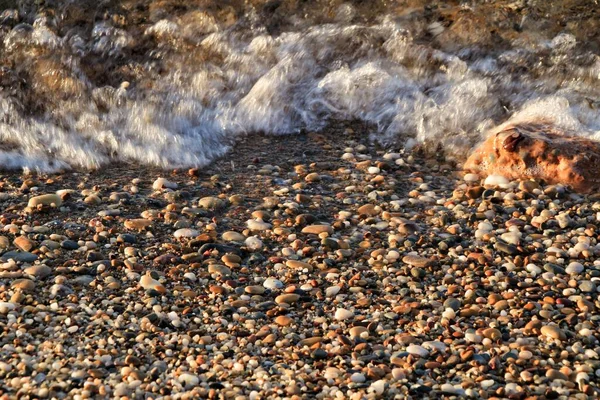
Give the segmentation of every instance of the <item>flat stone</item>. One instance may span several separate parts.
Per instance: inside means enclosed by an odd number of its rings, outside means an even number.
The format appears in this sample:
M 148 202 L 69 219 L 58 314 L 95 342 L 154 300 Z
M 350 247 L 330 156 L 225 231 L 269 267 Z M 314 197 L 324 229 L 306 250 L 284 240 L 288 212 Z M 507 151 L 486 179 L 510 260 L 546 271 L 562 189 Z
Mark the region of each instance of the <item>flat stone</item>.
M 245 292 L 249 294 L 256 295 L 260 295 L 264 294 L 266 290 L 263 286 L 253 285 L 254 286 L 249 286 L 245 287 Z
M 366 204 L 358 208 L 357 212 L 361 215 L 370 216 L 375 216 L 381 213 L 381 207 L 373 205 L 374 204 Z
M 226 203 L 225 201 L 217 197 L 213 197 L 211 196 L 209 197 L 205 197 L 200 199 L 198 203 L 199 206 L 206 209 L 211 210 L 218 210 L 225 207 Z
M 179 239 L 180 238 L 193 238 L 199 236 L 200 233 L 197 230 L 188 228 L 181 228 L 183 229 L 179 229 L 174 232 L 174 237 Z
M 243 243 L 246 239 L 246 238 L 247 237 L 240 233 L 233 231 L 227 231 L 222 234 L 222 238 L 224 241 L 235 242 Z
M 564 331 L 557 326 L 555 325 L 546 325 L 541 328 L 540 332 L 545 336 L 551 338 L 559 340 L 565 340 L 566 338 Z
M 13 259 L 18 262 L 22 262 L 29 263 L 36 261 L 39 257 L 35 254 L 30 253 L 28 252 L 14 251 L 10 251 L 5 253 L 0 257 L 0 260 L 4 261 L 8 261 L 9 259 Z
M 289 268 L 298 269 L 302 269 L 300 270 L 306 269 L 311 272 L 313 269 L 312 265 L 305 262 L 300 261 L 296 260 L 288 260 L 287 259 L 286 264 Z
M 128 229 L 141 231 L 145 229 L 152 224 L 152 221 L 148 219 L 142 218 L 140 218 L 136 219 L 126 220 L 123 225 Z
M 326 233 L 331 234 L 333 233 L 333 228 L 329 225 L 322 225 L 318 224 L 320 225 L 310 225 L 303 228 L 301 232 L 303 233 L 312 234 L 318 234 L 326 232 Z
M 334 316 L 336 320 L 343 321 L 354 317 L 354 313 L 352 311 L 342 308 L 337 308 Z
M 429 355 L 429 351 L 420 345 L 412 344 L 407 347 L 406 350 L 409 354 L 417 355 L 421 357 L 426 357 Z
M 431 262 L 431 260 L 430 259 L 414 255 L 407 255 L 403 257 L 402 261 L 406 264 L 417 267 L 424 267 L 428 266 Z
M 223 265 L 217 264 L 210 264 L 208 267 L 208 272 L 211 274 L 219 274 L 225 276 L 230 276 L 231 274 L 231 270 L 227 267 Z
M 152 188 L 155 190 L 160 190 L 165 188 L 170 189 L 177 189 L 178 186 L 177 183 L 166 180 L 168 179 L 163 178 L 159 178 L 154 181 Z
M 275 302 L 278 304 L 286 303 L 288 304 L 292 304 L 296 302 L 301 298 L 298 294 L 290 293 L 286 293 L 280 295 L 275 298 Z
M 20 236 L 15 239 L 13 243 L 20 249 L 26 252 L 28 252 L 35 247 L 35 243 L 31 240 L 25 236 Z
M 285 315 L 281 315 L 275 318 L 275 323 L 281 326 L 287 326 L 293 323 L 293 319 Z
M 32 280 L 26 279 L 18 279 L 14 281 L 13 281 L 11 285 L 11 288 L 15 289 L 19 289 L 25 291 L 31 291 L 35 290 L 36 284 Z
M 34 197 L 30 198 L 28 203 L 28 207 L 32 208 L 36 207 L 40 205 L 49 206 L 59 207 L 63 204 L 61 197 L 56 194 L 45 194 Z
M 37 264 L 39 265 L 35 265 L 25 268 L 24 271 L 27 275 L 29 275 L 33 276 L 37 278 L 44 278 L 48 276 L 52 273 L 52 269 L 46 265 L 42 264 Z

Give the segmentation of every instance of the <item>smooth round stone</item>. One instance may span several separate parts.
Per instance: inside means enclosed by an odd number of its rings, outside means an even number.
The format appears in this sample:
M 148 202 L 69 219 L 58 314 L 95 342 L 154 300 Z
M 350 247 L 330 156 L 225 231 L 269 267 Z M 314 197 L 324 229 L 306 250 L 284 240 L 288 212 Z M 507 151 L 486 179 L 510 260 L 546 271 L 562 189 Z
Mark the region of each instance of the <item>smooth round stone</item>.
M 468 183 L 474 183 L 479 182 L 480 178 L 477 174 L 472 173 L 468 173 L 467 175 L 466 173 L 463 179 L 463 180 Z
M 543 335 L 550 338 L 560 340 L 565 340 L 566 336 L 564 332 L 558 326 L 554 325 L 545 325 L 540 330 L 542 334 Z
M 280 295 L 275 298 L 275 302 L 278 304 L 286 303 L 287 304 L 292 304 L 296 302 L 301 298 L 298 294 L 290 293 L 286 293 Z
M 231 275 L 231 270 L 225 266 L 224 265 L 216 264 L 210 264 L 208 267 L 208 272 L 211 274 L 219 274 L 224 276 L 228 276 Z
M 406 350 L 409 354 L 417 355 L 421 357 L 426 357 L 429 355 L 429 351 L 420 345 L 412 344 L 407 347 Z
M 252 237 L 248 237 L 244 242 L 246 246 L 249 250 L 254 251 L 261 250 L 263 247 L 263 243 L 258 237 L 254 236 Z
M 78 243 L 72 240 L 66 240 L 62 242 L 61 241 L 60 246 L 63 248 L 67 250 L 75 250 L 79 248 L 80 247 Z
M 296 260 L 288 260 L 287 259 L 286 264 L 289 268 L 298 269 L 302 269 L 300 270 L 306 269 L 311 272 L 313 269 L 312 265 L 308 264 L 308 263 Z
M 62 204 L 62 200 L 60 196 L 56 194 L 46 194 L 30 198 L 28 202 L 28 207 L 32 208 L 40 205 L 60 207 Z
M 197 230 L 188 228 L 183 228 L 175 231 L 174 234 L 175 238 L 193 238 L 199 236 L 200 233 Z
M 198 385 L 200 381 L 198 376 L 188 373 L 182 373 L 178 378 L 179 382 L 185 386 L 190 387 L 194 387 Z
M 572 262 L 566 267 L 565 271 L 569 274 L 579 274 L 584 271 L 584 267 L 581 263 L 577 262 Z
M 352 311 L 342 308 L 338 308 L 335 313 L 335 319 L 341 321 L 349 319 L 354 317 L 354 313 Z
M 199 200 L 199 206 L 206 209 L 211 210 L 217 210 L 222 208 L 226 205 L 225 201 L 219 198 L 215 197 L 204 197 Z
M 281 326 L 287 326 L 293 323 L 293 319 L 285 315 L 281 315 L 275 318 L 275 323 Z
M 263 295 L 266 289 L 262 286 L 254 285 L 253 286 L 249 286 L 245 287 L 245 292 L 249 294 L 256 295 Z
M 336 285 L 332 286 L 331 286 L 325 289 L 325 296 L 330 298 L 335 296 L 340 292 L 341 288 L 340 286 Z
M 350 378 L 351 382 L 356 383 L 364 383 L 366 380 L 366 378 L 364 374 L 356 372 L 357 373 L 353 373 Z
M 14 281 L 13 281 L 11 285 L 11 288 L 16 289 L 20 289 L 24 291 L 32 291 L 36 288 L 35 282 L 29 279 L 18 279 Z
M 427 258 L 418 256 L 416 255 L 408 255 L 404 257 L 403 257 L 402 261 L 406 264 L 408 264 L 412 266 L 422 268 L 427 266 L 430 264 L 431 260 Z
M 490 175 L 485 179 L 484 184 L 484 186 L 493 187 L 506 187 L 510 182 L 508 179 L 503 176 L 499 175 Z
M 246 236 L 240 233 L 233 231 L 227 231 L 222 234 L 222 239 L 226 241 L 233 242 L 243 242 L 246 240 Z
M 268 278 L 263 282 L 263 286 L 268 289 L 272 290 L 276 289 L 280 289 L 284 287 L 284 285 L 280 280 L 273 278 Z
M 529 264 L 526 266 L 526 270 L 535 276 L 536 275 L 540 274 L 542 271 L 542 269 L 538 266 L 534 264 Z
M 177 189 L 178 186 L 177 183 L 166 180 L 168 179 L 163 178 L 159 178 L 154 181 L 152 188 L 155 190 L 160 190 L 164 188 L 173 189 Z
M 350 328 L 349 331 L 348 331 L 351 338 L 356 338 L 361 337 L 362 334 L 368 332 L 368 330 L 366 327 L 361 326 L 357 326 Z
M 311 225 L 307 226 L 302 229 L 302 233 L 315 234 L 326 233 L 331 234 L 333 233 L 333 229 L 330 225 L 326 225 L 325 224 L 321 225 Z
M 40 265 L 35 265 L 27 268 L 23 271 L 28 275 L 30 275 L 39 278 L 43 278 L 51 274 L 52 273 L 52 269 L 46 265 L 42 264 L 38 264 Z
M 250 230 L 257 231 L 263 231 L 267 230 L 271 228 L 271 224 L 265 222 L 261 219 L 251 219 L 247 221 L 247 225 Z
M 587 293 L 595 293 L 597 289 L 597 288 L 596 284 L 592 281 L 588 280 L 584 280 L 579 283 L 579 288 L 582 292 Z

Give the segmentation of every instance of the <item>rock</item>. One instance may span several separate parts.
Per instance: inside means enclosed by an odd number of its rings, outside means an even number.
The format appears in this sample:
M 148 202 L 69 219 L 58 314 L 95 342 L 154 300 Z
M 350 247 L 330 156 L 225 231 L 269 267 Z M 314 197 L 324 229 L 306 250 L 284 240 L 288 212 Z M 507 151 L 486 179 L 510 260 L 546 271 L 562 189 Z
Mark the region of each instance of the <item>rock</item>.
M 154 181 L 152 188 L 155 190 L 160 190 L 165 188 L 170 189 L 177 189 L 178 185 L 174 182 L 171 182 L 164 178 L 159 178 Z
M 0 257 L 0 260 L 5 261 L 10 260 L 8 259 L 13 259 L 17 262 L 21 262 L 30 263 L 36 261 L 39 257 L 35 254 L 34 254 L 27 252 L 14 251 L 10 251 L 5 253 Z
M 502 336 L 501 332 L 498 329 L 494 328 L 487 328 L 482 331 L 482 335 L 486 338 L 491 339 L 489 340 L 495 341 L 501 338 Z
M 281 281 L 274 278 L 268 278 L 263 282 L 263 286 L 268 289 L 274 290 L 275 289 L 280 289 L 284 287 L 284 285 Z
M 412 266 L 422 268 L 430 265 L 431 261 L 430 259 L 414 255 L 405 255 L 402 260 L 403 262 Z
M 484 182 L 484 186 L 489 187 L 506 187 L 510 182 L 507 178 L 501 175 L 494 174 L 487 176 Z
M 326 232 L 326 233 L 331 234 L 333 233 L 333 229 L 330 225 L 326 225 L 325 224 L 321 225 L 311 225 L 307 226 L 302 229 L 302 233 L 314 234 L 318 234 Z
M 50 275 L 52 272 L 51 268 L 46 265 L 42 264 L 38 264 L 30 267 L 25 268 L 24 271 L 27 275 L 29 275 L 33 276 L 37 278 L 42 278 L 42 279 Z
M 60 196 L 56 194 L 47 194 L 38 196 L 31 198 L 28 203 L 28 207 L 34 208 L 40 205 L 49 206 L 60 207 L 63 202 Z
M 337 308 L 334 316 L 337 320 L 341 321 L 349 319 L 354 317 L 354 313 L 352 311 L 342 308 Z
M 275 318 L 275 323 L 281 326 L 287 326 L 293 323 L 293 319 L 285 315 L 281 315 Z
M 222 239 L 225 241 L 242 243 L 246 240 L 246 236 L 240 233 L 233 231 L 227 231 L 222 234 Z
M 10 245 L 10 241 L 9 241 L 8 237 L 4 236 L 0 236 L 0 251 L 2 251 L 8 249 Z
M 181 228 L 183 229 L 179 229 L 174 232 L 174 237 L 179 239 L 182 238 L 193 238 L 197 237 L 200 234 L 198 230 L 187 228 Z
M 572 262 L 565 268 L 565 272 L 569 274 L 573 274 L 575 275 L 579 274 L 584 271 L 584 267 L 581 263 L 577 262 Z
M 28 252 L 35 247 L 35 243 L 31 240 L 25 236 L 20 236 L 15 239 L 13 243 L 20 249 L 26 252 Z
M 308 263 L 296 260 L 287 260 L 286 262 L 286 266 L 287 266 L 294 269 L 299 269 L 304 270 L 302 269 L 307 269 L 310 273 L 313 269 L 312 265 L 308 264 Z
M 407 347 L 406 350 L 409 354 L 417 355 L 421 357 L 426 357 L 429 355 L 429 351 L 423 347 L 419 345 L 412 344 Z
M 208 267 L 208 272 L 211 274 L 218 274 L 224 276 L 230 276 L 231 274 L 231 270 L 223 265 L 217 264 L 210 264 Z
M 340 286 L 336 285 L 328 287 L 325 291 L 325 296 L 329 298 L 334 297 L 340 292 L 341 288 Z
M 79 244 L 75 241 L 71 240 L 65 240 L 60 243 L 60 247 L 61 247 L 67 250 L 75 250 L 79 248 Z
M 361 337 L 362 334 L 368 332 L 368 330 L 366 327 L 360 326 L 354 326 L 348 330 L 348 332 L 351 338 L 356 338 Z
M 578 286 L 582 293 L 594 293 L 598 290 L 596 285 L 593 281 L 587 280 L 582 280 L 584 281 L 580 281 Z
M 153 223 L 150 219 L 140 218 L 139 219 L 125 220 L 124 225 L 127 229 L 140 231 L 144 230 Z
M 288 304 L 292 304 L 296 302 L 301 298 L 298 294 L 291 293 L 288 293 L 277 296 L 274 301 L 278 304 L 286 303 Z
M 211 210 L 217 210 L 221 209 L 225 207 L 226 203 L 225 201 L 217 197 L 204 197 L 199 200 L 199 206 L 206 209 Z
M 154 290 L 162 294 L 166 293 L 166 288 L 158 281 L 153 278 L 152 279 L 151 272 L 147 271 L 140 279 L 139 283 L 141 287 L 147 290 Z
M 185 387 L 189 387 L 192 388 L 198 386 L 198 385 L 200 381 L 198 377 L 198 376 L 188 373 L 182 373 L 178 378 L 179 382 L 185 386 Z
M 254 295 L 260 295 L 264 294 L 266 289 L 262 286 L 254 285 L 250 286 L 245 287 L 244 291 L 249 294 Z
M 358 208 L 357 212 L 361 215 L 368 216 L 375 216 L 381 213 L 381 207 L 373 205 L 374 204 L 366 204 Z
M 265 222 L 261 219 L 251 219 L 247 221 L 247 225 L 250 230 L 255 231 L 265 231 L 271 228 L 271 224 Z
M 35 290 L 36 284 L 32 280 L 26 279 L 18 279 L 14 281 L 13 281 L 11 285 L 11 288 L 29 292 Z
M 553 339 L 562 340 L 566 340 L 566 336 L 565 334 L 558 326 L 554 325 L 546 325 L 541 328 L 540 332 L 545 336 Z
M 515 125 L 504 124 L 491 131 L 487 138 L 470 156 L 463 166 L 465 170 L 485 175 L 500 174 L 511 180 L 526 180 L 533 179 L 537 181 L 543 180 L 551 184 L 562 184 L 570 186 L 577 191 L 587 192 L 591 190 L 600 188 L 600 175 L 597 170 L 600 163 L 600 143 L 586 138 L 562 131 L 555 127 L 538 123 L 524 123 Z

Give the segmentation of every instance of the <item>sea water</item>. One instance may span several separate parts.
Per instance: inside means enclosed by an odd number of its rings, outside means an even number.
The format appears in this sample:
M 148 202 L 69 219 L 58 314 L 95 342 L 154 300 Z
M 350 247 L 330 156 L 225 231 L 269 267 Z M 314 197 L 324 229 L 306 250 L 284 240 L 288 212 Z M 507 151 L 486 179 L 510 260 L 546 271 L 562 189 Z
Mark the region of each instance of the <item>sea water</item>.
M 72 168 L 92 169 L 120 161 L 168 168 L 206 165 L 226 153 L 239 137 L 257 134 L 286 135 L 322 130 L 340 121 L 362 121 L 364 134 L 383 145 L 410 149 L 416 145 L 440 149 L 461 159 L 494 127 L 526 121 L 543 121 L 573 133 L 599 138 L 600 57 L 588 51 L 569 32 L 526 40 L 520 38 L 502 46 L 458 46 L 454 49 L 436 45 L 433 38 L 446 28 L 419 20 L 419 13 L 410 18 L 395 8 L 367 20 L 358 18 L 352 4 L 337 5 L 333 17 L 324 22 L 304 20 L 301 15 L 291 16 L 287 26 L 274 30 L 255 7 L 238 10 L 236 21 L 225 24 L 198 6 L 177 14 L 162 13 L 132 26 L 120 22 L 118 13 L 97 15 L 78 24 L 68 21 L 68 8 L 50 13 L 36 8 L 4 10 L 0 35 L 5 66 L 0 70 L 0 167 L 50 172 Z

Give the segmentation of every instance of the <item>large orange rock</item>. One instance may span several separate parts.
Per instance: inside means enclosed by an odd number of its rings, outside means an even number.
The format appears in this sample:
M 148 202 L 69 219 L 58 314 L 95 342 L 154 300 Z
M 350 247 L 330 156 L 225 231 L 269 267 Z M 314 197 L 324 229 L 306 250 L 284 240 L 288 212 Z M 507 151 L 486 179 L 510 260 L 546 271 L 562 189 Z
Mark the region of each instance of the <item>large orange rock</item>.
M 488 138 L 473 152 L 464 165 L 465 170 L 475 172 L 481 175 L 500 175 L 513 180 L 522 180 L 529 179 L 542 180 L 550 184 L 566 184 L 576 191 L 585 192 L 595 189 L 600 189 L 600 143 L 584 138 L 570 135 L 555 128 L 550 125 L 530 123 L 505 126 L 490 134 Z

